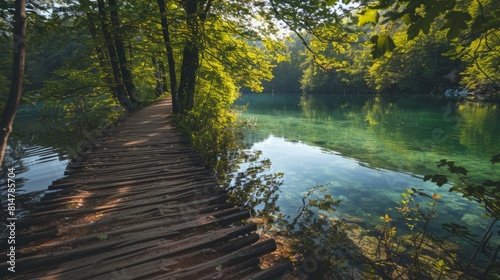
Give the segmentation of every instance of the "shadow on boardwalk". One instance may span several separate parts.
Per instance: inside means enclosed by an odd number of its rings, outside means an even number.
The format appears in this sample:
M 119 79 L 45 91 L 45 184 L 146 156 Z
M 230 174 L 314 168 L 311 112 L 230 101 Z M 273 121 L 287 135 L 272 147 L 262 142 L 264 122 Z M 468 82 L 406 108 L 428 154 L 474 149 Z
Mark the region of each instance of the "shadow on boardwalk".
M 105 138 L 88 153 L 83 161 L 71 163 L 68 167 L 68 176 L 53 183 L 49 188 L 57 191 L 45 195 L 32 213 L 17 223 L 16 255 L 16 273 L 8 273 L 4 253 L 2 259 L 0 275 L 8 275 L 9 279 L 165 279 L 275 279 L 284 274 L 292 265 L 288 262 L 263 270 L 259 269 L 259 257 L 274 251 L 276 247 L 274 240 L 259 241 L 255 223 L 238 226 L 232 224 L 250 217 L 248 212 L 227 203 L 227 195 L 217 188 L 216 180 L 202 164 L 200 158 L 190 147 L 186 138 L 172 124 L 169 118 L 170 100 L 165 100 L 130 116 L 110 135 Z M 7 240 L 1 240 L 2 252 L 6 250 Z

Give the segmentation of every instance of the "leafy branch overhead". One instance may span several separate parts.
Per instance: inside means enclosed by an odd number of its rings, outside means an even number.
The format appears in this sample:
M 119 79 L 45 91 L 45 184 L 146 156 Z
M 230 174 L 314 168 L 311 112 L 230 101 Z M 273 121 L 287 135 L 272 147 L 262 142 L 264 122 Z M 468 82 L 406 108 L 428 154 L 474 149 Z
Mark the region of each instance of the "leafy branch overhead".
M 419 0 L 381 0 L 365 8 L 362 12 L 358 13 L 358 25 L 363 26 L 367 24 L 376 25 L 384 25 L 390 23 L 391 29 L 394 25 L 403 24 L 407 25 L 407 39 L 412 40 L 422 33 L 428 35 L 434 24 L 440 24 L 440 30 L 447 31 L 446 36 L 447 40 L 453 40 L 457 38 L 466 31 L 470 29 L 474 32 L 483 33 L 500 27 L 500 22 L 499 18 L 493 15 L 500 15 L 500 8 L 496 8 L 492 15 L 485 15 L 482 9 L 482 4 L 480 0 L 476 0 L 480 12 L 474 14 L 463 8 L 475 1 L 437 0 L 433 1 Z M 371 39 L 373 49 L 372 54 L 374 58 L 378 58 L 384 55 L 385 53 L 394 50 L 389 44 L 381 44 L 380 41 Z M 386 34 L 387 38 L 386 42 L 390 40 L 390 35 Z
M 467 179 L 468 170 L 461 166 L 456 165 L 455 162 L 444 159 L 439 161 L 437 165 L 439 167 L 446 167 L 450 173 L 455 175 L 459 178 L 459 182 L 450 187 L 450 192 L 462 193 L 462 196 L 470 200 L 475 201 L 482 205 L 488 215 L 495 219 L 500 219 L 500 180 L 491 180 L 487 179 L 483 180 L 482 184 L 477 184 L 469 182 Z M 424 181 L 430 181 L 435 183 L 440 187 L 449 182 L 447 175 L 435 174 L 433 175 L 427 175 L 424 177 Z M 495 154 L 490 161 L 493 164 L 500 162 L 500 154 Z

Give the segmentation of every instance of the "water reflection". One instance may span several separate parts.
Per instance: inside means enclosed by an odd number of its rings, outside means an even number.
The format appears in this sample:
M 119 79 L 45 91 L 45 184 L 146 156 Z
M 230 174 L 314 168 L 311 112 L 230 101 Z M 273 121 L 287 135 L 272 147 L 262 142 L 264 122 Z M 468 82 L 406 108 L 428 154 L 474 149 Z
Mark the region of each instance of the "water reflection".
M 7 197 L 6 193 L 7 189 L 6 172 L 8 168 L 14 168 L 16 189 L 16 215 L 19 217 L 24 216 L 31 208 L 31 204 L 39 199 L 43 194 L 47 192 L 47 187 L 55 180 L 63 176 L 66 166 L 69 161 L 69 158 L 61 158 L 58 149 L 33 145 L 24 144 L 21 140 L 11 137 L 6 153 L 5 165 L 2 170 L 2 176 L 0 182 L 0 196 L 3 198 Z M 6 207 L 7 202 L 2 198 L 2 214 Z
M 243 104 L 249 103 L 248 111 L 243 114 L 243 118 L 252 117 L 256 119 L 258 130 L 249 141 L 259 142 L 272 135 L 283 138 L 291 142 L 299 141 L 308 145 L 321 147 L 326 150 L 335 151 L 369 164 L 374 167 L 415 174 L 428 174 L 436 171 L 435 162 L 447 158 L 469 167 L 471 173 L 478 177 L 498 176 L 498 170 L 487 163 L 491 156 L 500 150 L 500 144 L 494 139 L 500 139 L 500 113 L 495 104 L 486 103 L 481 105 L 466 101 L 459 103 L 444 99 L 435 99 L 430 97 L 317 96 L 283 95 L 274 97 L 263 95 L 244 95 L 239 102 Z
M 12 167 L 15 168 L 16 198 L 16 215 L 20 217 L 24 216 L 31 208 L 31 204 L 39 199 L 44 193 L 48 192 L 47 187 L 55 180 L 64 176 L 64 172 L 67 165 L 71 159 L 76 153 L 80 142 L 84 139 L 82 132 L 72 130 L 67 128 L 65 124 L 61 121 L 54 120 L 40 121 L 37 108 L 23 108 L 21 111 L 14 124 L 14 129 L 9 141 L 6 152 L 5 164 L 1 170 L 2 174 L 0 181 L 0 192 L 2 208 L 2 217 L 5 218 L 5 213 L 7 201 L 5 201 L 7 187 L 6 176 L 7 169 Z
M 468 201 L 455 193 L 450 193 L 430 182 L 423 182 L 421 177 L 380 168 L 376 168 L 366 163 L 318 148 L 298 142 L 289 142 L 271 135 L 268 139 L 254 144 L 253 148 L 262 151 L 262 156 L 271 159 L 273 172 L 284 172 L 282 192 L 278 205 L 284 214 L 295 213 L 307 189 L 318 184 L 327 185 L 328 193 L 343 201 L 340 205 L 336 214 L 341 218 L 351 216 L 361 218 L 367 226 L 374 222 L 378 222 L 378 217 L 383 216 L 389 208 L 393 208 L 404 190 L 410 188 L 422 188 L 431 193 L 439 193 L 443 195 L 442 199 L 446 201 L 446 206 L 442 208 L 437 219 L 438 223 L 434 224 L 434 230 L 441 230 L 440 222 L 463 220 L 470 225 L 472 230 L 480 231 L 487 225 L 487 221 L 480 219 L 481 211 L 475 204 Z

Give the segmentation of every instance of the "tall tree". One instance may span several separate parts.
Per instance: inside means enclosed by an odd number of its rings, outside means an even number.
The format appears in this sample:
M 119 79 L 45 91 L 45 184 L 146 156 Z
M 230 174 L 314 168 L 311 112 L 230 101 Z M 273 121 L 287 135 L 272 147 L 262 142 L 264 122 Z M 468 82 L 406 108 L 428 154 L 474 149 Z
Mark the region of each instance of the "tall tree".
M 181 107 L 180 113 L 184 113 L 193 109 L 194 105 L 196 80 L 198 71 L 200 66 L 199 58 L 200 54 L 201 34 L 204 23 L 210 10 L 212 4 L 212 0 L 205 1 L 201 0 L 185 0 L 183 2 L 186 15 L 186 20 L 188 35 L 185 44 L 181 69 L 181 77 L 179 87 L 179 96 Z
M 168 65 L 171 91 L 173 107 L 173 113 L 177 115 L 180 111 L 180 104 L 178 96 L 177 78 L 176 73 L 175 62 L 173 53 L 172 42 L 170 37 L 169 26 L 166 13 L 165 2 L 164 0 L 156 0 L 159 7 L 160 15 L 161 19 L 162 33 L 165 45 Z
M 22 93 L 22 88 L 24 76 L 25 64 L 26 36 L 27 25 L 26 10 L 25 11 L 26 4 L 26 0 L 16 0 L 15 5 L 14 22 L 13 35 L 14 58 L 12 70 L 12 80 L 8 100 L 0 122 L 0 164 L 3 165 L 3 161 L 8 140 L 20 101 Z
M 135 96 L 135 87 L 129 63 L 127 59 L 123 42 L 122 35 L 121 25 L 120 20 L 118 14 L 118 6 L 116 0 L 108 0 L 110 14 L 112 35 L 115 47 L 119 65 L 119 68 L 125 89 L 134 109 L 135 110 L 141 105 Z
M 114 87 L 113 91 L 118 100 L 123 107 L 128 111 L 134 111 L 136 108 L 132 101 L 127 93 L 127 89 L 123 82 L 123 78 L 121 70 L 117 52 L 115 42 L 111 33 L 111 29 L 108 23 L 108 19 L 106 11 L 106 6 L 104 0 L 97 0 L 98 10 L 101 27 L 103 34 L 106 46 L 108 53 L 109 60 L 113 71 L 114 81 Z

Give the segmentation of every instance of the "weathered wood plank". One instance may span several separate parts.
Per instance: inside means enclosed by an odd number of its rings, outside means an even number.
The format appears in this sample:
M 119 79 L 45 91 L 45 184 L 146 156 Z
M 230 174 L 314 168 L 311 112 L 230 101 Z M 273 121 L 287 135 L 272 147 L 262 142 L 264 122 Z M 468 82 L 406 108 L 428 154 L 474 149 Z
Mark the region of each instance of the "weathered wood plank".
M 249 277 L 245 278 L 245 280 L 267 280 L 278 279 L 282 279 L 282 275 L 287 274 L 285 273 L 290 272 L 294 269 L 293 268 L 291 261 L 288 260 L 282 263 L 261 271 L 258 273 Z
M 193 236 L 176 241 L 168 242 L 167 240 L 155 239 L 148 242 L 144 241 L 132 246 L 125 243 L 120 245 L 112 251 L 97 255 L 94 255 L 84 261 L 79 260 L 71 262 L 66 262 L 63 266 L 59 266 L 58 270 L 62 279 L 73 279 L 77 277 L 91 278 L 126 268 L 135 267 L 140 267 L 144 264 L 163 258 L 175 259 L 179 260 L 184 252 L 194 252 L 199 253 L 198 249 L 210 247 L 215 243 L 227 241 L 240 235 L 248 233 L 254 227 L 241 227 L 237 228 L 229 228 L 206 233 Z
M 222 257 L 199 264 L 174 271 L 170 273 L 166 273 L 159 277 L 150 279 L 197 279 L 209 270 L 211 272 L 215 270 L 233 266 L 244 262 L 250 259 L 262 256 L 275 250 L 276 246 L 274 240 L 268 238 L 268 240 L 243 248 L 239 250 L 223 256 Z M 220 279 L 226 279 L 224 277 Z

